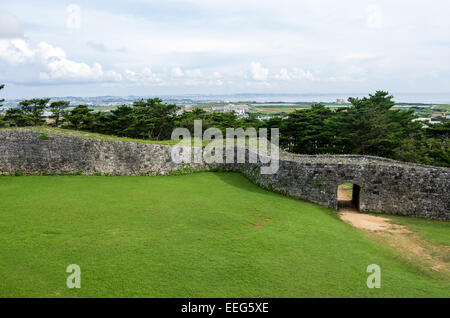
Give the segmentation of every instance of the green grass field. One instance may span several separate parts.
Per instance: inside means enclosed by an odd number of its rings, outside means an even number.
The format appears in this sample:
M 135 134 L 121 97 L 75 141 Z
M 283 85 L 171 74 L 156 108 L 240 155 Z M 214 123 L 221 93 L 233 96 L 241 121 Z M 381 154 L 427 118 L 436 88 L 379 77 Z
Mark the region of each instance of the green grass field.
M 313 204 L 295 200 L 261 189 L 237 173 L 198 173 L 184 176 L 132 177 L 68 176 L 44 176 L 0 177 L 0 297 L 450 297 L 450 285 L 433 273 L 424 271 L 410 262 L 405 262 L 390 249 L 343 222 L 336 215 L 335 211 Z M 66 288 L 66 266 L 77 263 L 81 268 L 81 289 Z M 381 289 L 369 289 L 366 285 L 368 264 L 378 264 L 381 268 Z

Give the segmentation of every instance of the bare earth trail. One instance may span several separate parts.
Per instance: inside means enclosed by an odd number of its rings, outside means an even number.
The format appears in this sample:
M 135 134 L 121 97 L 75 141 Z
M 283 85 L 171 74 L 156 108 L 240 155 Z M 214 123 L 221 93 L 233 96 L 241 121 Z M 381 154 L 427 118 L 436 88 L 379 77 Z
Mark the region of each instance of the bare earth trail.
M 450 246 L 435 245 L 423 239 L 416 233 L 412 231 L 405 226 L 391 223 L 391 219 L 385 217 L 372 215 L 358 212 L 354 207 L 344 207 L 339 209 L 339 216 L 345 222 L 362 231 L 368 235 L 392 247 L 403 257 L 408 261 L 417 262 L 421 268 L 422 268 L 443 274 L 443 279 L 450 282 L 450 263 L 447 256 L 450 255 Z M 339 187 L 338 192 L 338 196 L 339 200 L 347 201 L 351 200 L 351 195 L 348 190 L 350 188 Z

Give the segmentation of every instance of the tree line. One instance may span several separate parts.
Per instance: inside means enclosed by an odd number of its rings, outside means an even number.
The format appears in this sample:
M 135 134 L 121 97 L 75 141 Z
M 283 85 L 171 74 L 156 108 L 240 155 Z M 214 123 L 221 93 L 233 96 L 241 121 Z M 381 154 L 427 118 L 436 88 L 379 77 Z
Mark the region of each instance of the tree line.
M 46 124 L 43 113 L 46 108 L 51 110 L 49 125 L 58 127 L 140 139 L 163 140 L 170 139 L 173 128 L 181 127 L 188 128 L 193 135 L 194 120 L 202 120 L 204 130 L 213 127 L 219 128 L 225 133 L 226 128 L 273 128 L 280 128 L 280 147 L 290 152 L 306 154 L 356 154 L 380 156 L 397 160 L 450 167 L 450 149 L 449 145 L 450 121 L 445 121 L 423 128 L 423 123 L 412 120 L 416 118 L 412 110 L 394 110 L 393 96 L 383 91 L 378 91 L 374 94 L 363 98 L 349 98 L 351 106 L 334 110 L 328 108 L 321 104 L 314 104 L 310 109 L 296 110 L 285 118 L 275 117 L 263 122 L 250 113 L 249 118 L 239 118 L 233 113 L 208 113 L 199 108 L 177 115 L 178 105 L 163 103 L 159 97 L 136 101 L 131 105 L 122 105 L 108 113 L 94 110 L 85 105 L 79 105 L 70 109 L 68 101 L 54 101 L 49 104 L 50 99 L 33 99 L 21 101 L 18 108 L 9 108 L 4 116 L 0 116 L 0 127 L 13 127 L 36 126 Z

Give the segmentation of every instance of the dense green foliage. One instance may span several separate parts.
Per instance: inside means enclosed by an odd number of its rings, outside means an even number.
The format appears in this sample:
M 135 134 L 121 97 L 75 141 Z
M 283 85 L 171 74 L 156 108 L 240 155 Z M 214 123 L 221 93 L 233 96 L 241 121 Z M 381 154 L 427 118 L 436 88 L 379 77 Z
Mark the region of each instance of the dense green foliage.
M 0 103 L 0 107 L 3 106 L 1 103 L 4 102 L 4 99 L 0 98 Z M 0 90 L 2 90 L 3 89 L 5 85 L 4 84 L 0 84 Z
M 3 116 L 0 115 L 0 128 L 3 127 L 7 126 L 7 122 L 4 120 Z M 2 102 L 4 102 L 4 99 L 0 98 L 0 107 L 3 107 Z M 4 87 L 5 85 L 4 84 L 0 84 L 0 92 Z
M 36 126 L 41 125 L 46 121 L 43 117 L 43 113 L 50 99 L 36 99 L 24 100 L 19 103 L 19 108 L 12 108 L 8 109 L 4 118 L 9 124 L 9 126 L 17 127 L 30 126 Z
M 415 118 L 412 110 L 393 110 L 394 103 L 391 96 L 384 92 L 379 92 L 366 98 L 359 99 L 351 98 L 352 107 L 333 111 L 319 104 L 313 106 L 307 110 L 296 111 L 290 114 L 288 119 L 282 120 L 279 124 L 281 136 L 280 142 L 282 146 L 292 152 L 312 154 L 328 153 L 333 154 L 359 154 L 380 156 L 405 161 L 445 166 L 450 166 L 449 122 L 432 125 L 428 128 L 422 128 L 423 123 L 411 121 Z
M 64 112 L 63 110 L 68 107 L 69 107 L 70 102 L 66 101 L 55 101 L 50 104 L 50 109 L 52 113 L 53 114 L 49 117 L 53 120 L 54 125 L 57 127 L 60 125 Z
M 158 98 L 136 101 L 132 106 L 124 105 L 108 112 L 95 111 L 86 105 L 79 105 L 74 108 L 65 110 L 69 105 L 65 101 L 53 101 L 49 107 L 52 112 L 52 126 L 87 131 L 124 137 L 155 140 L 170 140 L 173 129 L 177 127 L 186 127 L 193 135 L 194 129 L 194 120 L 202 120 L 204 130 L 213 127 L 221 129 L 225 135 L 225 128 L 280 128 L 280 146 L 290 152 L 308 154 L 356 154 L 380 156 L 404 161 L 450 167 L 450 145 L 449 141 L 450 121 L 445 121 L 422 129 L 423 123 L 412 120 L 416 118 L 412 110 L 392 109 L 395 103 L 387 92 L 379 91 L 362 99 L 350 98 L 351 106 L 333 110 L 321 104 L 315 104 L 309 109 L 296 110 L 284 118 L 273 118 L 267 121 L 261 121 L 251 114 L 248 118 L 239 118 L 233 113 L 207 113 L 199 108 L 178 115 L 179 108 L 174 104 L 165 104 Z M 49 99 L 33 99 L 20 102 L 20 108 L 9 109 L 4 119 L 0 119 L 0 126 L 20 126 L 41 125 L 44 121 L 42 113 Z
M 261 189 L 237 173 L 199 173 L 183 176 L 136 177 L 46 176 L 0 177 L 0 192 L 2 196 L 0 207 L 0 278 L 0 297 L 450 297 L 449 285 L 442 273 L 421 268 L 420 264 L 404 259 L 395 251 L 340 220 L 332 210 L 310 203 L 295 200 Z M 66 288 L 66 269 L 69 264 L 78 264 L 81 269 L 81 289 Z M 366 269 L 369 264 L 378 264 L 381 268 L 381 289 L 370 289 L 365 285 L 368 274 Z M 448 224 L 439 221 L 441 240 L 448 241 Z M 433 223 L 429 223 L 427 234 L 433 236 Z

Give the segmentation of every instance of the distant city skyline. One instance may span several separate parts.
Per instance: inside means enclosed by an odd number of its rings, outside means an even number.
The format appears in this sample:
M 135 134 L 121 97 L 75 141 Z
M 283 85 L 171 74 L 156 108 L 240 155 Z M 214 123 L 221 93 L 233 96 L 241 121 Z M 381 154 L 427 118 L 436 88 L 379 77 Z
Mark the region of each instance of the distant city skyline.
M 446 98 L 450 92 L 450 19 L 450 2 L 444 0 L 418 1 L 370 1 L 342 0 L 337 7 L 332 0 L 281 1 L 209 1 L 205 0 L 129 1 L 39 1 L 30 5 L 27 1 L 18 0 L 2 3 L 0 11 L 0 82 L 7 85 L 0 93 L 0 98 L 10 99 L 49 96 L 111 96 L 209 95 L 228 95 L 240 93 L 305 94 L 319 95 L 326 93 L 341 95 L 349 92 L 364 95 L 380 90 L 386 90 L 395 96 L 417 93 L 439 93 Z

